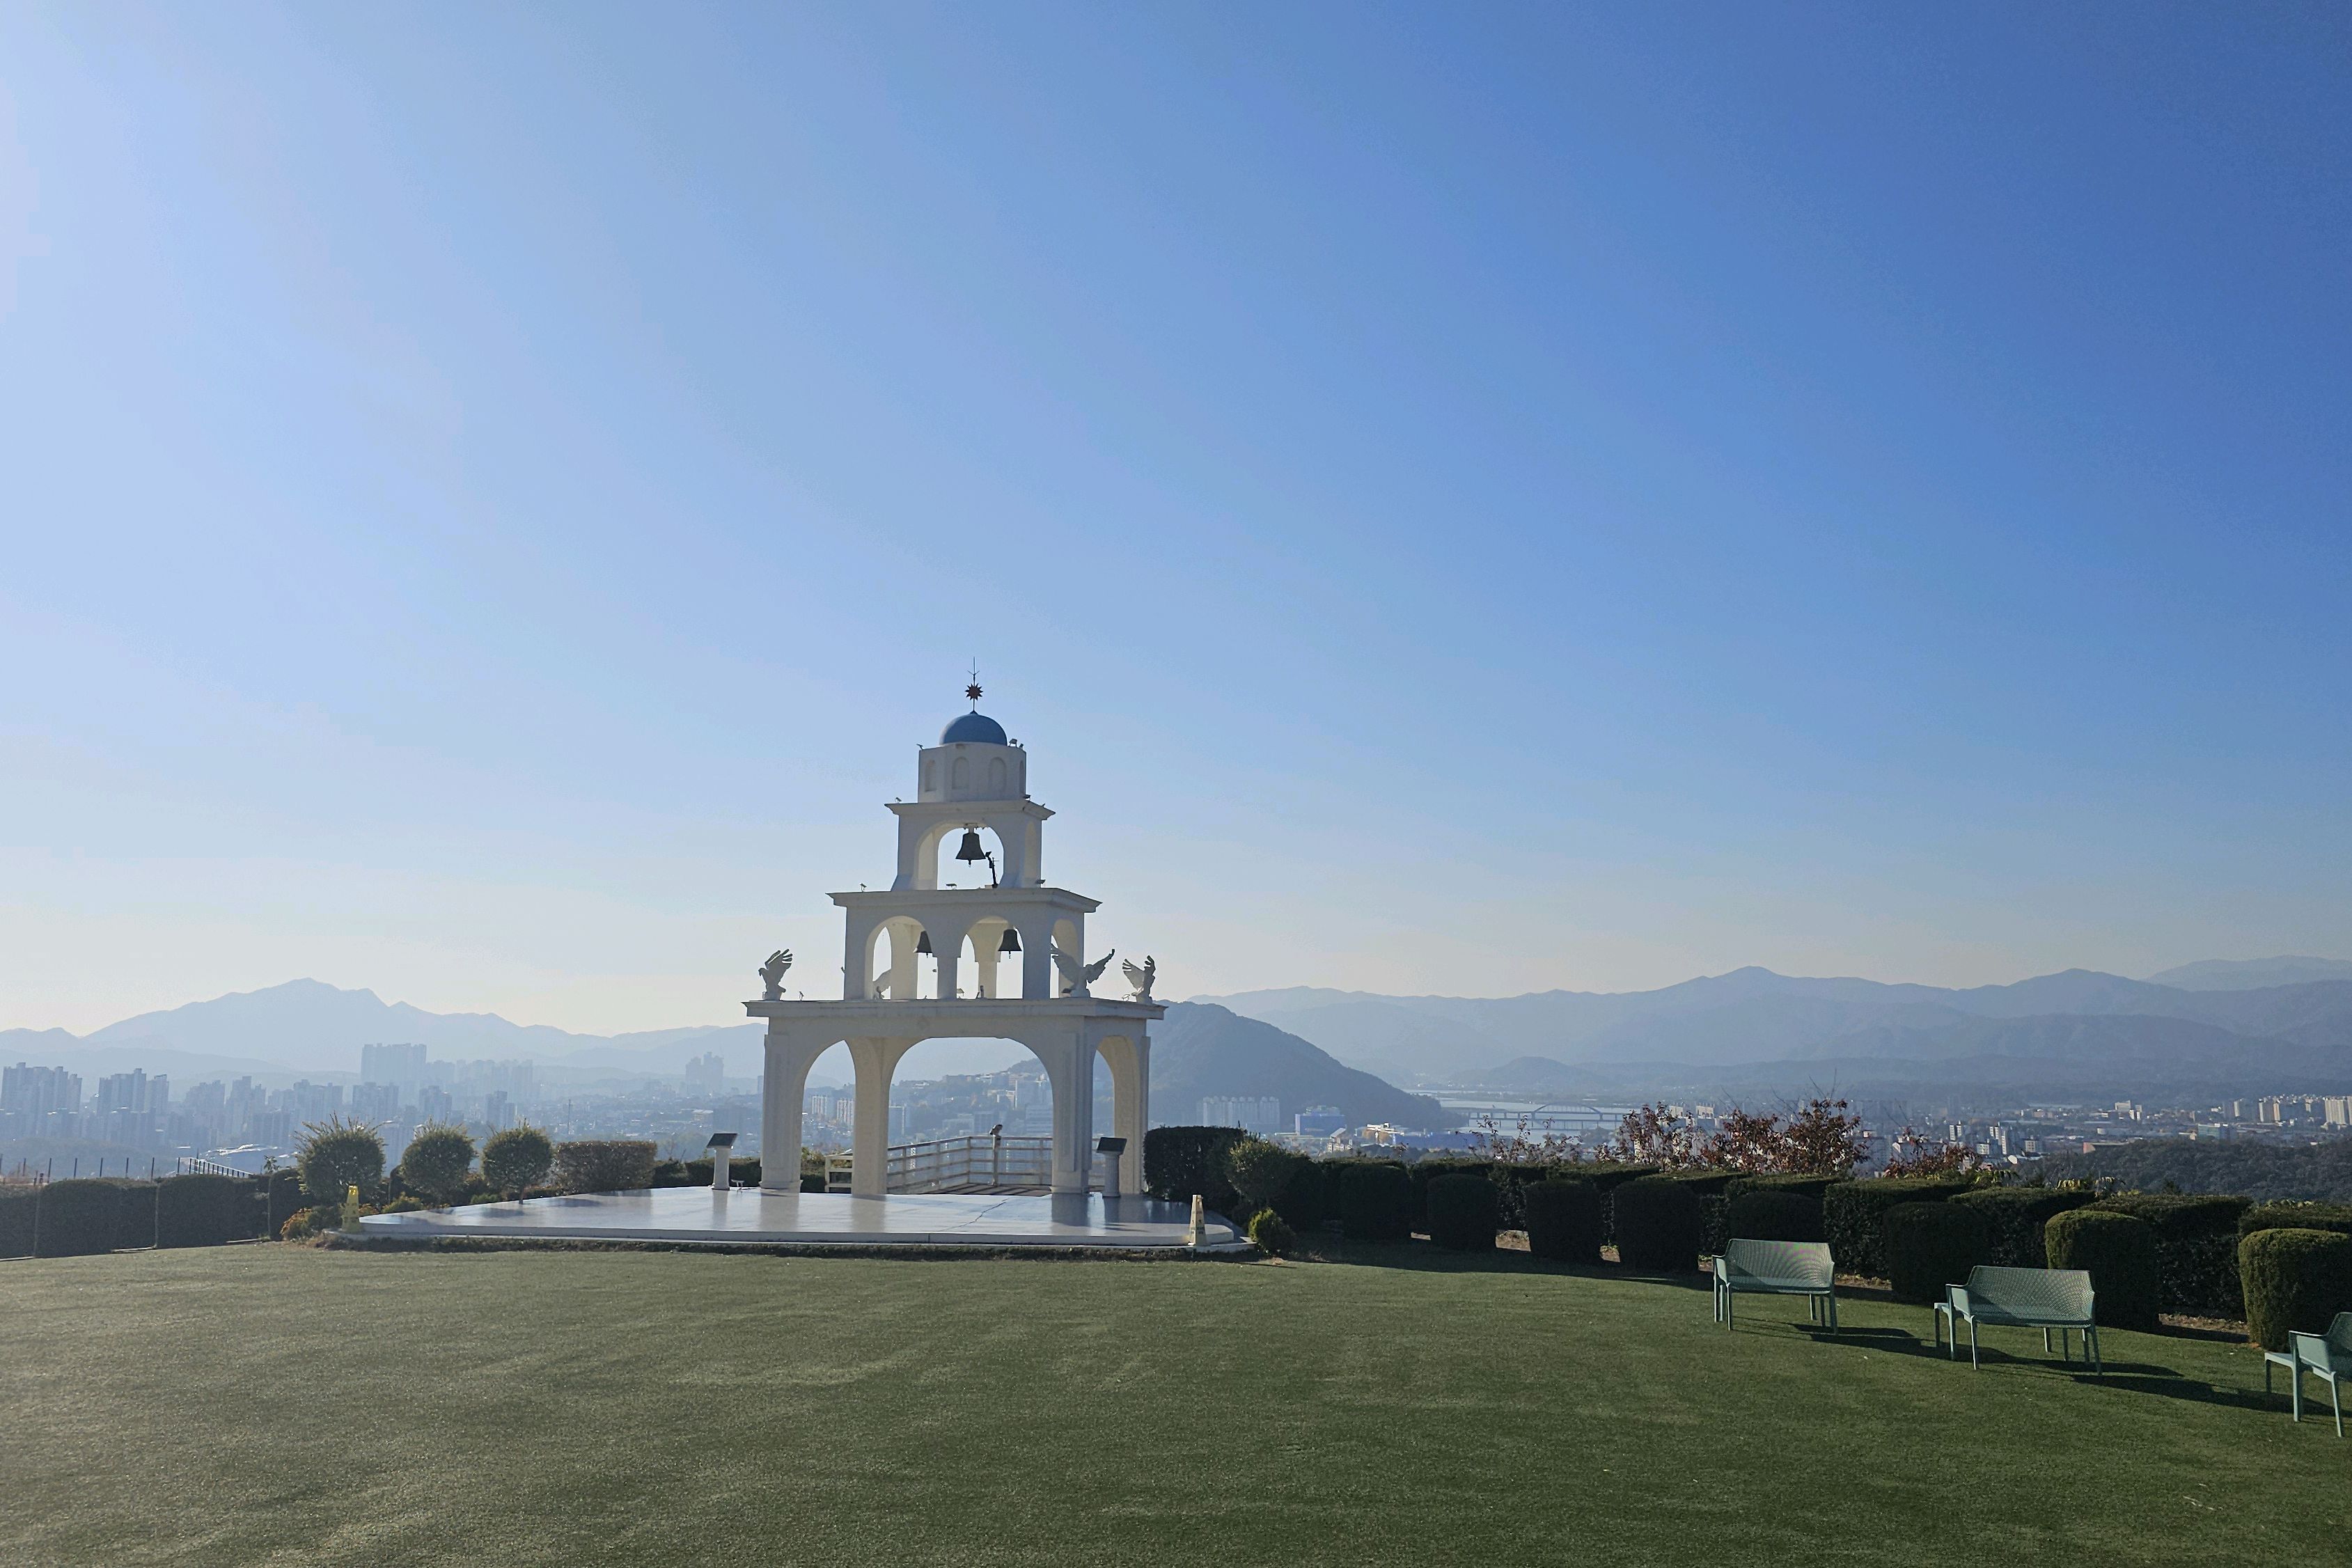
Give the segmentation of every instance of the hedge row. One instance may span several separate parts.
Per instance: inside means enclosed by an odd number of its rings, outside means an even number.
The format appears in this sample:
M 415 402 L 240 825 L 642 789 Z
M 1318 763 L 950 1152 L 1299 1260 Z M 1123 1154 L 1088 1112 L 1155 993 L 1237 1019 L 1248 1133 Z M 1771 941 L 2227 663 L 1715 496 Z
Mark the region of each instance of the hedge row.
M 1972 1181 L 1942 1177 L 1880 1177 L 1832 1184 L 1823 1194 L 1825 1237 L 1839 1266 L 1845 1272 L 1874 1278 L 1888 1278 L 1888 1263 L 1884 1229 L 1885 1216 L 1897 1204 L 1941 1202 L 1976 1189 Z
M 2285 1351 L 2290 1331 L 2324 1332 L 2338 1311 L 2352 1310 L 2352 1237 L 2333 1229 L 2277 1227 L 2249 1232 L 2238 1245 L 2249 1335 L 2267 1351 Z
M 37 1251 L 43 1257 L 79 1256 L 130 1247 L 210 1246 L 264 1235 L 274 1186 L 287 1214 L 300 1206 L 289 1171 L 274 1180 L 205 1174 L 176 1175 L 155 1180 L 112 1178 L 68 1179 L 40 1185 L 0 1187 L 0 1257 L 23 1257 Z
M 654 1142 L 637 1140 L 585 1140 L 562 1142 L 555 1151 L 555 1173 L 558 1184 L 568 1193 L 606 1193 L 642 1190 L 652 1187 L 657 1151 Z M 709 1178 L 705 1165 L 705 1183 Z
M 1193 1194 L 1202 1196 L 1206 1209 L 1228 1215 L 1238 1200 L 1225 1167 L 1224 1154 L 1230 1147 L 1248 1135 L 1238 1129 L 1223 1127 L 1170 1126 L 1148 1128 L 1144 1139 L 1144 1187 L 1149 1195 L 1168 1202 L 1187 1203 Z
M 713 1161 L 709 1156 L 686 1161 L 671 1160 L 659 1162 L 654 1167 L 649 1185 L 655 1188 L 709 1187 L 713 1176 Z M 756 1158 L 737 1157 L 730 1161 L 730 1179 L 735 1185 L 758 1185 L 761 1178 L 761 1162 Z M 822 1191 L 822 1177 L 817 1190 Z
M 2251 1200 L 2239 1196 L 2130 1194 L 2105 1198 L 2093 1206 L 2101 1211 L 2129 1215 L 2147 1222 L 2156 1233 L 2158 1310 L 2175 1314 L 2219 1318 L 2238 1318 L 2244 1308 L 2237 1249 L 2240 1227 L 2252 1205 Z

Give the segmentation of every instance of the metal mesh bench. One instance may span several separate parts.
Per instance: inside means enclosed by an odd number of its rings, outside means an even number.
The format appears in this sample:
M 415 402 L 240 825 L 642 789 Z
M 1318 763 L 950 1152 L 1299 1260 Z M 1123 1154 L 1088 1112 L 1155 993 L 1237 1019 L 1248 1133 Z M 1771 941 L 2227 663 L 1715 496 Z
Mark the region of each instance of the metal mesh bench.
M 1838 1328 L 1832 1258 L 1826 1243 L 1736 1239 L 1727 1242 L 1725 1252 L 1711 1260 L 1717 1321 L 1729 1327 L 1732 1323 L 1732 1300 L 1738 1293 L 1808 1297 L 1814 1321 L 1822 1321 L 1833 1331 Z
M 2294 1421 L 2301 1421 L 2303 1380 L 2305 1373 L 2320 1377 L 2329 1385 L 2337 1436 L 2344 1436 L 2339 1379 L 2352 1373 L 2352 1311 L 2337 1313 L 2323 1336 L 2298 1331 L 2291 1333 L 2289 1350 L 2264 1352 L 2265 1393 L 2271 1392 L 2273 1368 L 2279 1365 L 2289 1370 L 2292 1381 L 2292 1408 Z
M 2052 1349 L 2050 1335 L 2053 1329 L 2061 1333 L 2059 1351 L 2063 1360 L 2072 1361 L 2071 1335 L 2080 1330 L 2095 1375 L 2104 1375 L 2094 1311 L 2095 1295 L 2088 1271 L 1979 1266 L 1972 1268 L 1967 1284 L 1948 1286 L 1947 1300 L 1935 1308 L 1939 1342 L 1949 1330 L 1950 1354 L 1957 1358 L 1957 1328 L 1963 1320 L 1969 1325 L 1972 1365 L 1978 1365 L 1978 1325 L 2042 1329 L 2046 1352 Z

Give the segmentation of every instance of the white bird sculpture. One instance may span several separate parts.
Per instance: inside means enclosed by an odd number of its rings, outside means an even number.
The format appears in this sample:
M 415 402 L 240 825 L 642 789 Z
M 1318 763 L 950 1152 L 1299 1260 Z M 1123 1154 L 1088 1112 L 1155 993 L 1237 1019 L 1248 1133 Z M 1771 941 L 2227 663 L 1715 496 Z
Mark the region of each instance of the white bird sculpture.
M 1156 975 L 1156 958 L 1148 954 L 1144 964 L 1139 967 L 1129 961 L 1123 963 L 1123 970 L 1130 984 L 1134 989 L 1133 1001 L 1148 1004 L 1152 1002 L 1151 990 Z
M 1063 995 L 1091 996 L 1090 984 L 1103 973 L 1116 952 L 1115 947 L 1092 964 L 1084 964 L 1059 948 L 1057 942 L 1050 947 L 1051 955 L 1065 982 Z
M 793 957 L 789 949 L 779 949 L 774 952 L 758 972 L 764 984 L 763 1000 L 772 1002 L 782 1000 L 782 978 L 793 966 Z

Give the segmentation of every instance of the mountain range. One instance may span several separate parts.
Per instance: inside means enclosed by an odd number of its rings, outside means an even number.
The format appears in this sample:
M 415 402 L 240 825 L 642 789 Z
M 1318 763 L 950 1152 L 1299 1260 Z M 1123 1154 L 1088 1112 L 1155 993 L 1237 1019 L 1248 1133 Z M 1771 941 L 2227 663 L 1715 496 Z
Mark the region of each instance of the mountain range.
M 1902 1093 L 1940 1089 L 2068 1096 L 2345 1091 L 2352 1087 L 2352 963 L 2321 958 L 2195 963 L 2145 980 L 2076 969 L 2002 985 L 1956 989 L 1845 978 L 1788 977 L 1755 966 L 1641 993 L 1546 992 L 1508 998 L 1404 997 L 1303 987 L 1210 999 L 1311 1040 L 1341 1061 L 1406 1085 L 1456 1084 L 1533 1093 L 1644 1094 L 1679 1089 L 1780 1091 L 1832 1082 Z
M 716 1050 L 734 1076 L 748 1078 L 761 1070 L 763 1025 L 756 1022 L 599 1036 L 514 1023 L 494 1014 L 438 1014 L 306 979 L 135 1016 L 79 1037 L 61 1029 L 0 1031 L 0 1058 L 68 1067 L 89 1079 L 134 1068 L 170 1074 L 177 1085 L 247 1074 L 272 1082 L 299 1074 L 323 1081 L 355 1081 L 365 1043 L 423 1043 L 436 1059 L 530 1059 L 553 1082 L 677 1076 L 690 1058 Z M 1175 1003 L 1153 1034 L 1153 1104 L 1160 1121 L 1192 1121 L 1205 1096 L 1271 1096 L 1288 1112 L 1312 1105 L 1335 1105 L 1353 1121 L 1397 1121 L 1425 1127 L 1439 1115 L 1435 1103 L 1341 1064 L 1306 1040 L 1212 1005 Z M 1028 1056 L 1024 1047 L 1000 1040 L 927 1041 L 928 1057 L 900 1068 L 923 1072 L 992 1070 Z

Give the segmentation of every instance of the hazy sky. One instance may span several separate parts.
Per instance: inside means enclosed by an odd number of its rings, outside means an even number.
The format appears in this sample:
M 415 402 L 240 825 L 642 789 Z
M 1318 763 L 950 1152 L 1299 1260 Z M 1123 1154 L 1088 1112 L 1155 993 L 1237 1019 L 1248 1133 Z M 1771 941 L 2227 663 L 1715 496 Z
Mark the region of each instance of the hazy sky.
M 1096 941 L 1156 955 L 1174 995 L 1292 984 L 1472 994 L 1644 987 L 1743 964 L 1953 984 L 2289 952 L 2351 955 L 2352 27 L 2340 5 L 1395 6 L 83 6 L 0 8 L 0 1022 L 71 1027 L 304 974 L 415 1003 L 599 1031 L 729 1020 L 778 942 L 826 990 L 839 956 L 830 890 L 888 879 L 896 796 L 978 658 L 990 710 L 1030 745 L 1051 879 L 1106 900 Z

